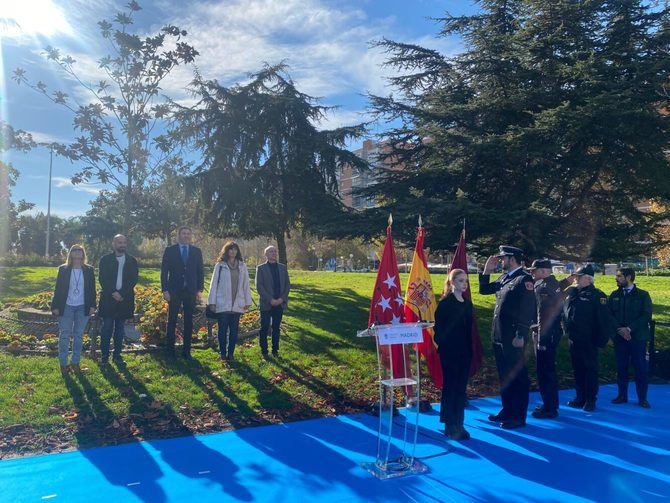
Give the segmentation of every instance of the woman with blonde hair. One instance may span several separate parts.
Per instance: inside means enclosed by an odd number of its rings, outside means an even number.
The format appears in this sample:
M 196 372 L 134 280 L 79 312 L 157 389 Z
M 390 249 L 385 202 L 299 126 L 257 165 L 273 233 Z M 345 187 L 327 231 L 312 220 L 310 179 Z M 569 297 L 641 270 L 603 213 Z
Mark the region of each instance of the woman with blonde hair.
M 216 313 L 218 324 L 218 337 L 221 360 L 233 361 L 235 345 L 237 341 L 240 316 L 248 310 L 252 302 L 248 270 L 244 262 L 238 245 L 233 241 L 228 241 L 223 247 L 215 265 L 210 284 L 208 303 L 210 310 Z
M 68 371 L 67 367 L 70 339 L 72 339 L 71 369 L 78 370 L 83 342 L 83 334 L 90 316 L 96 312 L 96 293 L 94 268 L 87 264 L 85 251 L 83 246 L 75 244 L 68 251 L 66 263 L 59 267 L 51 304 L 52 313 L 58 317 L 59 332 L 58 355 L 62 373 Z
M 466 403 L 466 391 L 472 354 L 472 340 L 471 331 L 473 315 L 473 306 L 471 301 L 463 296 L 468 287 L 468 277 L 466 271 L 459 269 L 452 269 L 445 282 L 444 291 L 435 313 L 434 339 L 438 347 L 443 375 L 443 381 L 440 414 L 440 421 L 446 424 L 444 434 L 455 440 L 466 440 L 470 438 L 469 434 L 464 428 L 464 411 Z

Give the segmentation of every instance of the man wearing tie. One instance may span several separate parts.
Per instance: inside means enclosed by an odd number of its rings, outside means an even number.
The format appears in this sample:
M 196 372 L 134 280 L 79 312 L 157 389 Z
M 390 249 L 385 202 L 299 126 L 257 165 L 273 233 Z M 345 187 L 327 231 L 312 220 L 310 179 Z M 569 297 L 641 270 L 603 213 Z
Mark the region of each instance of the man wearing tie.
M 161 271 L 161 287 L 164 299 L 169 303 L 168 314 L 166 349 L 168 357 L 174 357 L 175 337 L 176 324 L 179 311 L 183 306 L 183 348 L 182 353 L 185 359 L 192 359 L 190 352 L 193 327 L 193 314 L 196 303 L 200 303 L 202 291 L 204 287 L 204 273 L 202 253 L 200 249 L 191 244 L 192 236 L 191 228 L 184 226 L 178 229 L 178 243 L 165 249 L 162 260 Z

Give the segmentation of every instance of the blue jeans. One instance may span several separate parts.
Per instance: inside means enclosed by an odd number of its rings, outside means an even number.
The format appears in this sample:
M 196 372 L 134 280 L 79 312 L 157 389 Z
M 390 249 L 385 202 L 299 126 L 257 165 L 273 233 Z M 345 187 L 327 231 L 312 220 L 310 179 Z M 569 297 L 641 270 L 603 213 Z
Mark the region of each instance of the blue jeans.
M 125 333 L 125 319 L 105 318 L 103 320 L 101 332 L 101 354 L 103 359 L 109 359 L 110 342 L 113 335 L 114 345 L 113 354 L 115 358 L 120 357 L 122 348 L 123 340 Z
M 218 327 L 218 338 L 220 353 L 222 357 L 232 358 L 237 340 L 238 336 L 239 323 L 241 315 L 240 313 L 226 312 L 217 313 Z
M 61 367 L 67 365 L 69 348 L 71 338 L 73 338 L 71 364 L 79 364 L 83 342 L 83 334 L 88 322 L 89 318 L 85 310 L 85 305 L 75 306 L 66 305 L 62 314 L 59 318 L 59 332 L 58 355 Z

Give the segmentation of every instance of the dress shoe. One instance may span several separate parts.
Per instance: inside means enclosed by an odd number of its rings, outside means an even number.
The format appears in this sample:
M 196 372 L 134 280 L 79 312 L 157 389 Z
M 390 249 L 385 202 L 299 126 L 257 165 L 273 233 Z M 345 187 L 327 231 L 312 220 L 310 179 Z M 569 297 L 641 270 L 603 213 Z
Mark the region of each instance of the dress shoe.
M 583 408 L 585 404 L 585 401 L 579 400 L 575 398 L 567 402 L 567 406 L 569 407 L 578 409 L 579 408 Z
M 269 359 L 269 355 L 267 351 L 262 351 L 261 354 L 263 359 L 267 360 Z
M 119 355 L 120 356 L 115 356 L 112 358 L 114 363 L 118 366 L 125 366 L 125 362 L 121 356 Z
M 590 402 L 586 402 L 583 407 L 583 410 L 587 412 L 592 412 L 596 409 L 595 402 L 588 401 Z
M 624 397 L 620 395 L 619 395 L 611 401 L 611 403 L 616 404 L 618 404 L 627 403 L 628 401 L 627 397 Z
M 272 356 L 274 357 L 278 357 L 279 355 L 278 350 L 273 350 L 272 352 Z
M 189 361 L 193 361 L 193 358 L 191 354 L 189 353 L 183 353 L 182 355 L 185 360 Z
M 544 406 L 542 405 L 537 405 L 534 410 L 535 411 L 539 411 L 544 410 Z
M 463 428 L 459 428 L 449 433 L 445 431 L 445 434 L 448 435 L 451 440 L 467 440 L 471 438 L 471 437 L 468 431 Z
M 557 417 L 558 413 L 555 411 L 548 411 L 543 409 L 537 410 L 537 409 L 531 413 L 534 418 L 541 419 L 552 419 Z
M 506 421 L 507 417 L 501 410 L 500 412 L 496 414 L 492 414 L 488 416 L 488 420 L 492 422 L 501 422 Z
M 81 371 L 80 366 L 79 364 L 72 364 L 71 367 L 72 371 L 77 372 L 77 373 Z
M 651 408 L 650 403 L 645 399 L 641 399 L 643 400 L 639 400 L 639 406 L 647 409 Z
M 522 427 L 526 425 L 525 421 L 522 421 L 514 419 L 511 419 L 504 421 L 500 424 L 501 428 L 509 430 L 512 429 L 516 429 Z

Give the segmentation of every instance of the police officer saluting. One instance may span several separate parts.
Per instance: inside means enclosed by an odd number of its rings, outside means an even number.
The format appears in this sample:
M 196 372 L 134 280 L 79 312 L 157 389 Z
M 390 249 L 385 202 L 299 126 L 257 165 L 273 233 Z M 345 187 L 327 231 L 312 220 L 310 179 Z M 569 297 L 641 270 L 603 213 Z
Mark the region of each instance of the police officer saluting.
M 616 278 L 618 289 L 611 293 L 608 304 L 617 326 L 616 333 L 613 337 L 617 368 L 618 396 L 611 402 L 617 405 L 628 401 L 628 372 L 631 361 L 635 371 L 635 379 L 638 402 L 643 408 L 651 408 L 647 398 L 648 382 L 646 352 L 646 343 L 651 337 L 649 325 L 652 314 L 652 302 L 648 292 L 639 288 L 634 284 L 635 276 L 635 270 L 628 268 L 622 268 L 617 271 Z
M 510 429 L 525 426 L 529 395 L 529 381 L 524 359 L 524 344 L 535 316 L 535 300 L 533 279 L 522 267 L 523 250 L 510 246 L 500 246 L 500 253 L 488 258 L 483 272 L 479 277 L 479 292 L 483 295 L 496 294 L 496 300 L 492 328 L 493 349 L 500 381 L 502 409 L 498 414 L 488 416 L 489 420 L 501 423 L 501 428 Z M 490 282 L 490 276 L 498 262 L 502 263 L 504 273 L 495 282 Z
M 598 349 L 605 346 L 613 331 L 613 321 L 607 307 L 607 298 L 603 292 L 594 287 L 594 268 L 590 265 L 577 269 L 576 274 L 576 286 L 568 289 L 568 293 L 564 306 L 564 319 L 566 331 L 569 339 L 569 346 L 574 376 L 576 392 L 576 397 L 567 403 L 570 408 L 581 408 L 589 412 L 594 410 L 599 387 L 598 376 Z
M 538 406 L 531 415 L 540 419 L 550 419 L 558 416 L 558 383 L 556 371 L 556 350 L 562 334 L 560 323 L 563 308 L 564 290 L 573 282 L 573 275 L 559 282 L 553 275 L 551 261 L 543 258 L 543 260 L 535 260 L 529 269 L 535 282 L 534 288 L 537 310 L 536 322 L 532 327 L 536 357 L 536 361 L 538 382 L 543 404 Z

